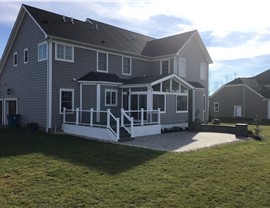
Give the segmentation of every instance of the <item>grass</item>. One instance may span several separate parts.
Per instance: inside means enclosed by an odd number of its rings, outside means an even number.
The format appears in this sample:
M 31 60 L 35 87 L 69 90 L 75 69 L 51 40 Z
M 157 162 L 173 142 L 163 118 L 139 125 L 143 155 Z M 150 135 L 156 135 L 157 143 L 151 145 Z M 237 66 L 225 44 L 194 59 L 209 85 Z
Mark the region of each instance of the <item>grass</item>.
M 256 141 L 252 140 L 186 153 L 169 153 L 149 150 L 115 144 L 97 142 L 65 135 L 51 135 L 41 132 L 32 132 L 22 129 L 0 129 L 0 207 L 112 207 L 270 207 L 270 140 Z M 270 127 L 263 127 L 263 134 L 270 138 Z

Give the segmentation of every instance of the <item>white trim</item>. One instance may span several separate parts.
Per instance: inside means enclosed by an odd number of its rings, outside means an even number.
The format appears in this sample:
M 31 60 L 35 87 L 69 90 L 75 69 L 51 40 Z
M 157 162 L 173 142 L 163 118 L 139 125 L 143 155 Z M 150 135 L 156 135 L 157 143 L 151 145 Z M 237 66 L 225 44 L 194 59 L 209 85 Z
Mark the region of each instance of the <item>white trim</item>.
M 18 66 L 18 52 L 14 52 L 13 55 L 13 65 L 14 67 Z M 16 60 L 16 64 L 15 61 L 15 59 Z M 15 58 L 16 56 L 16 59 Z
M 161 59 L 160 62 L 160 75 L 162 75 L 162 70 L 163 72 L 162 68 L 162 64 L 164 61 L 168 61 L 168 74 L 170 74 L 170 59 Z
M 61 61 L 74 63 L 74 45 L 64 43 L 56 41 L 55 42 L 55 60 Z M 57 53 L 57 49 L 59 45 L 62 45 L 64 48 L 63 54 L 64 58 L 58 58 L 57 55 L 58 55 Z M 71 54 L 72 52 L 71 61 L 70 59 L 66 59 L 65 57 L 66 51 L 66 46 L 72 47 L 71 48 Z
M 188 94 L 184 93 L 186 94 L 182 93 L 178 93 L 180 94 L 176 94 L 176 113 L 186 113 L 190 112 L 188 111 L 189 105 L 189 98 Z M 187 110 L 182 110 L 178 111 L 177 108 L 177 100 L 178 96 L 180 96 L 185 97 L 183 96 L 187 97 Z
M 206 103 L 206 94 L 204 89 L 203 92 L 203 98 L 202 96 L 203 102 L 202 100 L 203 103 L 203 107 L 202 105 L 203 111 L 205 113 L 207 108 Z
M 104 105 L 107 106 L 117 106 L 118 102 L 117 103 L 118 99 L 118 90 L 116 89 L 105 89 L 104 97 L 105 95 L 104 101 L 105 101 Z M 111 103 L 111 100 L 112 102 L 111 97 L 110 98 L 110 104 L 107 104 L 107 95 L 106 97 L 107 92 L 110 92 L 110 96 L 113 96 L 112 95 L 112 93 L 115 92 L 115 103 L 113 103 L 115 104 Z
M 48 55 L 47 68 L 47 118 L 46 131 L 48 131 L 48 129 L 52 127 L 52 42 L 49 42 L 48 46 L 47 57 Z
M 59 114 L 63 114 L 62 110 L 61 112 L 62 102 L 62 92 L 71 92 L 72 94 L 72 104 L 71 109 L 68 109 L 73 111 L 71 112 L 66 112 L 66 114 L 71 113 L 73 113 L 74 107 L 74 89 L 68 88 L 60 88 L 59 91 Z
M 181 82 L 188 87 L 192 89 L 195 88 L 183 79 L 177 75 L 175 74 L 171 74 L 167 76 L 155 81 L 151 83 L 151 87 L 152 86 L 159 83 L 167 80 L 171 78 L 174 78 Z
M 218 102 L 214 102 L 213 109 L 214 112 L 219 112 L 220 107 L 220 103 Z M 217 107 L 214 106 L 217 105 Z
M 127 56 L 122 56 L 122 75 L 127 75 L 131 76 L 132 74 L 132 58 Z M 124 59 L 127 58 L 130 60 L 130 68 L 129 66 L 130 70 L 130 73 L 124 73 Z
M 96 52 L 97 56 L 96 54 L 97 60 L 96 64 L 97 63 L 96 65 L 97 67 L 97 72 L 108 73 L 108 62 L 109 58 L 108 60 L 109 53 L 104 51 L 101 51 L 97 50 Z M 99 69 L 99 53 L 105 54 L 106 56 L 106 71 L 100 70 Z
M 38 62 L 44 61 L 48 59 L 48 46 L 47 42 L 42 42 L 38 44 Z M 46 57 L 41 59 L 39 59 L 39 52 L 40 54 L 39 48 L 40 46 L 44 46 L 42 45 L 46 45 Z
M 24 51 L 23 56 L 23 60 L 24 64 L 27 64 L 29 61 L 29 52 L 28 48 L 25 48 Z M 25 55 L 26 51 L 27 53 L 27 61 L 25 61 L 26 56 Z

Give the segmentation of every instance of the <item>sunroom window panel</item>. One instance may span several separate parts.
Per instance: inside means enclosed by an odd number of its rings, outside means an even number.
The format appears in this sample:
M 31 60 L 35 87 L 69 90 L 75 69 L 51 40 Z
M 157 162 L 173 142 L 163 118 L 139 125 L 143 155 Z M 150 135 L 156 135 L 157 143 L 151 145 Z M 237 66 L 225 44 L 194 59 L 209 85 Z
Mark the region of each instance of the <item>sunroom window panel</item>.
M 165 92 L 169 92 L 170 90 L 170 80 L 170 79 L 163 82 L 162 83 L 162 91 Z
M 160 91 L 160 85 L 161 87 L 160 83 L 157 84 L 152 86 L 154 92 L 155 91 L 161 92 Z
M 153 98 L 153 108 L 154 110 L 158 110 L 159 107 L 160 109 L 160 111 L 165 111 L 165 95 L 155 95 L 154 93 Z
M 188 109 L 188 97 L 186 96 L 177 96 L 177 111 L 187 111 Z
M 180 91 L 180 84 L 174 80 L 172 78 L 172 91 L 175 92 L 179 93 Z

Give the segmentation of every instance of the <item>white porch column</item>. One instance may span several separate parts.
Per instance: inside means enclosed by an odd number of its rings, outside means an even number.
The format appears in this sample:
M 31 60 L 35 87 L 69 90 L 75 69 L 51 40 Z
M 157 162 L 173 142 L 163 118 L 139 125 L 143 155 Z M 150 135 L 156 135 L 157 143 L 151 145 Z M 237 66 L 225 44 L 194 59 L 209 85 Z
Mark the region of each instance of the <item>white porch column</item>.
M 81 112 L 80 110 L 80 122 L 82 122 L 82 109 L 83 111 L 82 102 L 82 98 L 83 100 L 82 96 L 83 98 L 82 93 L 82 83 L 80 83 L 80 104 L 79 104 Z
M 96 110 L 97 110 L 96 114 L 96 118 L 97 122 L 100 122 L 100 114 L 99 110 L 100 112 L 100 108 L 101 100 L 100 102 L 101 97 L 100 92 L 101 94 L 101 86 L 98 82 L 97 84 L 96 95 Z
M 153 106 L 153 91 L 151 86 L 150 85 L 147 89 L 147 110 L 152 110 Z

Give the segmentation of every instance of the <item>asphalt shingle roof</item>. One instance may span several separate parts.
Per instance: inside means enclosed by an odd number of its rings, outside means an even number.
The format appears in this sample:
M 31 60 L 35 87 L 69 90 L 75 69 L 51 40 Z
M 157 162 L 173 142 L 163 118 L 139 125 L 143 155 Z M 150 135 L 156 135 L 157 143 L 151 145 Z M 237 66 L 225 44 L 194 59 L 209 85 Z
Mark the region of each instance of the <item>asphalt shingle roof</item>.
M 270 98 L 270 69 L 269 69 L 256 76 L 247 78 L 238 78 L 226 84 L 226 85 L 230 85 L 245 84 L 259 94 L 266 98 Z

